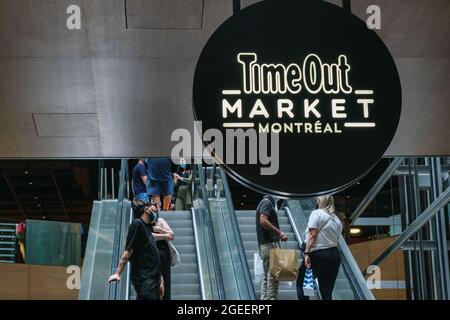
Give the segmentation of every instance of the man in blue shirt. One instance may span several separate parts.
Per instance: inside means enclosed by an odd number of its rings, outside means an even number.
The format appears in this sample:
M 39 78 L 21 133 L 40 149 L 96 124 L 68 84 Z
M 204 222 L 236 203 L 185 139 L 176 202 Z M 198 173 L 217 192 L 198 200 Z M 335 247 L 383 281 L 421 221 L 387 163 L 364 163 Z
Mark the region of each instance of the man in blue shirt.
M 149 199 L 146 184 L 147 186 L 147 181 L 148 179 L 146 170 L 144 162 L 144 159 L 139 159 L 138 163 L 136 165 L 133 170 L 132 175 L 132 189 L 134 195 L 136 199 L 145 202 L 149 202 Z
M 151 197 L 153 203 L 161 203 L 160 198 L 162 194 L 163 197 L 163 210 L 169 210 L 170 205 L 174 187 L 171 167 L 172 163 L 170 158 L 154 158 L 150 159 L 147 159 L 148 170 L 149 184 L 148 192 Z

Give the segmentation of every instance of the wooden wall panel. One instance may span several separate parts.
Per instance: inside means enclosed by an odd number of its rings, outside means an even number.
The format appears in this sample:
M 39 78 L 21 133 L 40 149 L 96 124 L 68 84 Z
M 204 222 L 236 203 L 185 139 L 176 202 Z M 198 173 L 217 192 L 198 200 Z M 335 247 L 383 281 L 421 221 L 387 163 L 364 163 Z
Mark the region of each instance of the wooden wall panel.
M 0 300 L 76 300 L 78 297 L 79 290 L 69 290 L 66 286 L 66 281 L 69 275 L 66 272 L 66 268 L 57 266 L 43 266 L 20 264 L 0 264 Z
M 28 299 L 29 295 L 29 269 L 27 265 L 17 264 L 0 264 L 0 299 Z
M 382 252 L 386 249 L 389 244 L 394 241 L 395 237 L 389 237 L 389 238 L 373 240 L 350 245 L 350 249 L 361 270 L 366 269 L 371 262 Z M 402 250 L 398 250 L 379 266 L 381 271 L 381 281 L 404 281 L 405 279 L 403 254 Z M 406 289 L 396 289 L 377 289 L 371 290 L 377 299 L 386 300 L 402 300 L 406 299 Z

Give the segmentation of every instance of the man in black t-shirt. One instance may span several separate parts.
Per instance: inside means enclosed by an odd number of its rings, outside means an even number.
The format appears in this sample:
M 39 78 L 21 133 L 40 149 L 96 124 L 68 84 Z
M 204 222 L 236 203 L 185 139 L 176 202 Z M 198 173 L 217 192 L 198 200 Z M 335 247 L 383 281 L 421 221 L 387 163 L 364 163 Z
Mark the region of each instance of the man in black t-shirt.
M 143 207 L 141 216 L 133 221 L 129 226 L 125 250 L 119 263 L 116 273 L 109 278 L 108 282 L 120 281 L 120 276 L 127 262 L 131 261 L 131 281 L 136 291 L 138 300 L 160 300 L 164 293 L 164 282 L 161 273 L 161 264 L 157 247 L 152 234 L 152 229 L 153 225 L 158 218 L 157 207 L 153 204 Z
M 275 201 L 270 195 L 266 195 L 260 202 L 256 210 L 256 228 L 259 251 L 260 256 L 262 260 L 264 269 L 264 274 L 261 285 L 261 300 L 276 300 L 278 295 L 278 282 L 272 276 L 269 269 L 269 257 L 270 249 L 278 247 L 278 241 L 287 241 L 288 237 L 279 229 L 278 215 L 276 210 Z

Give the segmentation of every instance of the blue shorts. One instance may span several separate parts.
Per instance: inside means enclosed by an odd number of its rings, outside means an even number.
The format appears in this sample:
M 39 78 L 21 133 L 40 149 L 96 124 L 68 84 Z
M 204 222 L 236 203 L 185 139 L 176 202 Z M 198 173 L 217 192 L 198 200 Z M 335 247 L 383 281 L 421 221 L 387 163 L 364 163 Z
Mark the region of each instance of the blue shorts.
M 134 197 L 138 200 L 145 202 L 149 202 L 149 198 L 148 194 L 144 192 L 145 193 L 139 193 Z
M 172 180 L 168 181 L 149 180 L 148 192 L 149 196 L 158 196 L 162 195 L 165 196 L 172 195 L 173 193 L 174 185 Z

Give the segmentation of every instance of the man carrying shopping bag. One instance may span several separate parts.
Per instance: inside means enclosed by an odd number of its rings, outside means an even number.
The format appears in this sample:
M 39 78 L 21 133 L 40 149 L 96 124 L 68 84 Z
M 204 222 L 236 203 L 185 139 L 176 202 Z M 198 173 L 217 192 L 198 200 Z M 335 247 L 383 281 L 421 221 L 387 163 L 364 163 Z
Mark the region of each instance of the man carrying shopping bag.
M 278 216 L 276 209 L 275 200 L 270 195 L 266 195 L 260 202 L 256 210 L 256 228 L 260 258 L 263 260 L 264 274 L 261 284 L 261 300 L 276 300 L 278 295 L 278 281 L 272 275 L 270 271 L 269 265 L 270 249 L 277 248 L 279 240 L 287 242 L 288 238 L 279 228 Z

